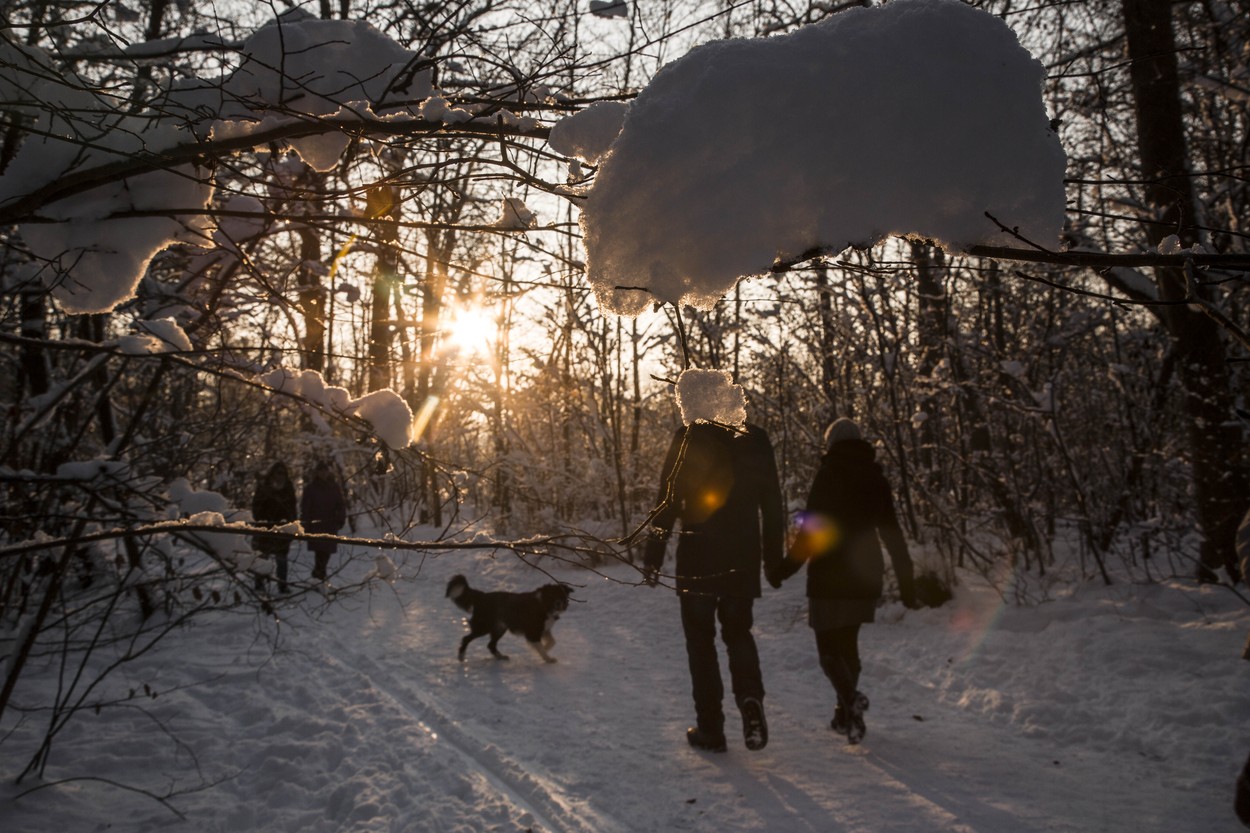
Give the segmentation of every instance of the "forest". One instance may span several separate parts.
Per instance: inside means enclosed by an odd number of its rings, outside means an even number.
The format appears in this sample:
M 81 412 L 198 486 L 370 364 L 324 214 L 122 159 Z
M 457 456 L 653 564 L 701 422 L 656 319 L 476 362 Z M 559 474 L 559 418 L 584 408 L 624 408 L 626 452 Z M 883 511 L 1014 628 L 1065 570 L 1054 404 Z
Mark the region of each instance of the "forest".
M 875 441 L 921 570 L 948 587 L 972 572 L 1018 603 L 1034 601 L 1060 550 L 1078 554 L 1080 582 L 1153 582 L 1176 577 L 1237 586 L 1233 538 L 1250 502 L 1246 447 L 1250 342 L 1250 5 L 1240 0 L 978 0 L 969 4 L 1002 22 L 1041 66 L 1040 103 L 1065 157 L 1061 240 L 1039 242 L 996 215 L 995 237 L 956 247 L 916 229 L 891 229 L 872 240 L 830 240 L 744 267 L 716 297 L 652 297 L 624 311 L 587 278 L 587 202 L 619 151 L 580 146 L 570 127 L 606 119 L 612 136 L 663 69 L 702 43 L 787 36 L 873 3 L 814 0 L 498 0 L 191 3 L 185 0 L 0 0 L 0 570 L 0 722 L 29 672 L 50 657 L 69 657 L 43 739 L 22 775 L 41 771 L 58 732 L 76 714 L 99 706 L 94 684 L 187 623 L 222 610 L 264 616 L 323 600 L 326 589 L 300 571 L 280 598 L 256 588 L 273 566 L 253 551 L 252 492 L 273 462 L 284 461 L 297 482 L 328 461 L 346 492 L 349 518 L 340 532 L 319 536 L 294 524 L 270 534 L 295 542 L 333 539 L 374 565 L 364 579 L 335 580 L 334 599 L 361 594 L 432 552 L 485 551 L 593 566 L 636 563 L 669 439 L 682 421 L 672 391 L 684 370 L 720 370 L 746 393 L 748 418 L 771 435 L 786 501 L 798 509 L 818 463 L 826 425 L 848 415 Z M 960 121 L 1007 118 L 974 96 L 949 120 L 890 94 L 836 112 L 820 130 L 880 122 L 921 154 L 952 141 Z M 812 112 L 767 110 L 765 89 L 718 113 L 712 132 L 801 131 Z M 803 171 L 825 170 L 815 157 L 785 159 L 795 178 L 783 185 L 800 205 L 847 200 L 835 190 L 804 194 Z

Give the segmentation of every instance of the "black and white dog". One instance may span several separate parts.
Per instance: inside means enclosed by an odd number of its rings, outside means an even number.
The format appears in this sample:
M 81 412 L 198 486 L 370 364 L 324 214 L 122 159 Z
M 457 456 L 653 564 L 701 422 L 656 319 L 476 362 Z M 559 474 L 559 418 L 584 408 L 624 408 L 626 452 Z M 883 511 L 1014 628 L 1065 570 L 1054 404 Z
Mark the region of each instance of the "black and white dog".
M 468 620 L 469 632 L 460 643 L 458 657 L 463 662 L 469 642 L 489 634 L 488 649 L 498 659 L 509 659 L 497 649 L 498 640 L 508 631 L 522 636 L 545 662 L 552 663 L 558 661 L 547 652 L 556 643 L 550 629 L 568 607 L 570 588 L 564 584 L 551 583 L 525 593 L 499 591 L 489 592 L 472 589 L 464 575 L 456 575 L 447 583 L 446 596 L 462 609 L 470 614 Z

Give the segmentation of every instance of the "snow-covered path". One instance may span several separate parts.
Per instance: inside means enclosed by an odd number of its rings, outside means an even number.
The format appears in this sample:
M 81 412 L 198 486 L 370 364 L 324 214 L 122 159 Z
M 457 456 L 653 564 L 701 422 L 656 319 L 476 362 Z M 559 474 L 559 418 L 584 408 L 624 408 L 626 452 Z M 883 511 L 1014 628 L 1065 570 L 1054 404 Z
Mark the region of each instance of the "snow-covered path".
M 757 605 L 756 626 L 766 684 L 771 741 L 761 753 L 744 750 L 731 706 L 727 755 L 697 754 L 683 742 L 691 711 L 676 601 L 668 590 L 632 586 L 623 566 L 601 575 L 558 567 L 557 576 L 578 586 L 572 608 L 557 626 L 556 665 L 543 664 L 512 635 L 500 644 L 513 660 L 496 662 L 477 641 L 463 664 L 454 658 L 463 614 L 442 597 L 448 575 L 464 571 L 480 587 L 528 588 L 544 579 L 510 560 L 445 556 L 427 562 L 395 586 L 323 611 L 320 617 L 291 616 L 273 653 L 268 627 L 240 618 L 197 630 L 135 670 L 155 688 L 199 682 L 137 710 L 81 719 L 58 748 L 48 779 L 91 772 L 159 792 L 176 776 L 184 787 L 204 778 L 220 785 L 174 800 L 185 821 L 149 799 L 95 782 L 75 782 L 12 800 L 24 788 L 0 787 L 0 829 L 27 831 L 551 831 L 555 833 L 641 833 L 645 831 L 750 831 L 1036 833 L 1059 831 L 1232 831 L 1240 829 L 1230 810 L 1232 779 L 1250 741 L 1250 664 L 1236 659 L 1250 617 L 1227 589 L 1169 586 L 1084 589 L 1071 598 L 1026 609 L 1001 609 L 992 593 L 965 591 L 954 606 L 919 613 L 888 607 L 863 636 L 869 733 L 861 747 L 849 748 L 826 728 L 832 701 L 803 618 L 802 580 L 767 594 Z M 3 756 L 3 776 L 25 763 Z

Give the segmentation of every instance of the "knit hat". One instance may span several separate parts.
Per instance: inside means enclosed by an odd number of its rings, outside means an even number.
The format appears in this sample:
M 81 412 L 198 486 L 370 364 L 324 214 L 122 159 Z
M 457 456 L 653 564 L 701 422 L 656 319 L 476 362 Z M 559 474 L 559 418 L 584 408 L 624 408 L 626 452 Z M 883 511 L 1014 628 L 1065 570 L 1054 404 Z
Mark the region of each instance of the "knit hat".
M 859 427 L 853 420 L 844 417 L 838 419 L 830 425 L 825 434 L 826 447 L 828 448 L 841 441 L 862 439 Z

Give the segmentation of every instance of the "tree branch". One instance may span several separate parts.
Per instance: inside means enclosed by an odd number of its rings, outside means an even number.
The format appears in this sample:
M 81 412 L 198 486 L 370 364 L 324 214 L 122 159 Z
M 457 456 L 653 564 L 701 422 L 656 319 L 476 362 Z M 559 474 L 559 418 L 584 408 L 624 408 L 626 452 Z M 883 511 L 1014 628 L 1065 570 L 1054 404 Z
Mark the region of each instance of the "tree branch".
M 0 226 L 26 221 L 40 208 L 105 184 L 156 171 L 166 171 L 188 163 L 203 164 L 213 158 L 242 152 L 271 143 L 340 131 L 358 138 L 438 134 L 442 137 L 471 136 L 547 139 L 550 128 L 539 127 L 524 129 L 506 126 L 496 121 L 470 121 L 451 125 L 414 118 L 383 121 L 341 116 L 315 119 L 310 117 L 239 136 L 218 140 L 192 142 L 153 153 L 137 154 L 64 175 L 0 206 Z

